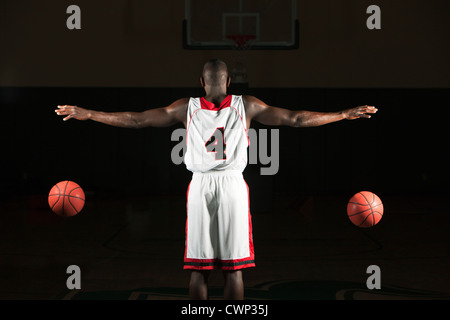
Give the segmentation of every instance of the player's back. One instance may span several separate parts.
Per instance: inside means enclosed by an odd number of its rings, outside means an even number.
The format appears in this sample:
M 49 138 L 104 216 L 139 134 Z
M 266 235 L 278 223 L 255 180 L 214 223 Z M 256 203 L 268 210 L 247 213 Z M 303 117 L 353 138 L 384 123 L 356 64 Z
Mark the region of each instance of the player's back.
M 220 105 L 216 105 L 203 98 L 190 98 L 187 111 L 187 135 L 186 139 L 187 147 L 187 151 L 184 159 L 187 169 L 193 172 L 222 171 L 225 170 L 237 170 L 242 172 L 245 168 L 247 164 L 247 149 L 249 142 L 247 134 L 245 110 L 243 102 L 242 96 L 228 95 Z

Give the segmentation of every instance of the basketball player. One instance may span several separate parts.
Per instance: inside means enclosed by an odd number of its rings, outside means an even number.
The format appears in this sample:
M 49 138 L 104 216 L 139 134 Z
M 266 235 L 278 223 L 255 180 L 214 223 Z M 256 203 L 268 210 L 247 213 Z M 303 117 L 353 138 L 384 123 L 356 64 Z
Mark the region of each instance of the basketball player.
M 222 61 L 215 59 L 205 63 L 200 82 L 205 91 L 205 96 L 200 98 L 184 98 L 176 101 L 166 107 L 152 109 L 142 112 L 122 112 L 108 113 L 90 110 L 75 106 L 64 105 L 55 110 L 58 115 L 65 116 L 64 119 L 93 120 L 112 126 L 132 128 L 157 127 L 171 126 L 181 122 L 185 125 L 187 146 L 184 162 L 193 175 L 188 188 L 186 234 L 184 262 L 184 269 L 191 270 L 189 293 L 191 299 L 208 299 L 207 283 L 210 270 L 221 269 L 224 275 L 224 299 L 244 299 L 244 289 L 242 269 L 255 266 L 248 188 L 243 178 L 242 173 L 247 164 L 248 130 L 252 120 L 268 125 L 299 127 L 310 127 L 319 126 L 346 119 L 368 118 L 378 110 L 372 106 L 361 106 L 337 112 L 292 111 L 287 109 L 270 106 L 252 96 L 242 96 L 228 95 L 227 90 L 230 80 L 226 64 Z

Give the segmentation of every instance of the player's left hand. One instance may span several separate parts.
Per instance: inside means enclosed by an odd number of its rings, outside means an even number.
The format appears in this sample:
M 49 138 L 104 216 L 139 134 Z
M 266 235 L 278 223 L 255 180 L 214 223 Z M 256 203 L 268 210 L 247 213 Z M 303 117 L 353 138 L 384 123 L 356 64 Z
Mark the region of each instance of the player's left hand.
M 352 120 L 360 118 L 371 118 L 371 114 L 374 114 L 379 110 L 373 106 L 370 106 L 366 105 L 364 106 L 359 106 L 354 108 L 348 109 L 344 111 L 344 115 L 345 119 L 350 120 Z
M 55 110 L 56 114 L 62 116 L 67 116 L 62 120 L 66 121 L 72 118 L 79 120 L 87 120 L 90 118 L 91 114 L 91 110 L 85 109 L 77 106 L 65 105 L 58 105 L 58 109 Z

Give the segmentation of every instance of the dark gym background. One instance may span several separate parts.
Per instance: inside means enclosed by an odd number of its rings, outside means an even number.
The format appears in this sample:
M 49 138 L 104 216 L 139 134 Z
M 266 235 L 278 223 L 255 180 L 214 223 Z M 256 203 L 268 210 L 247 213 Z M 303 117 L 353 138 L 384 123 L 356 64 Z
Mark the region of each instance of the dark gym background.
M 1 135 L 0 186 L 2 206 L 0 213 L 1 251 L 0 298 L 56 298 L 65 293 L 65 260 L 60 260 L 70 249 L 48 249 L 40 261 L 38 248 L 33 258 L 27 259 L 29 243 L 39 243 L 38 235 L 45 234 L 49 243 L 62 236 L 60 228 L 69 229 L 67 245 L 78 240 L 87 245 L 95 242 L 94 232 L 112 241 L 117 231 L 106 232 L 112 223 L 120 232 L 122 210 L 153 210 L 145 200 L 148 196 L 171 214 L 151 230 L 177 227 L 173 233 L 178 251 L 165 254 L 172 256 L 167 268 L 186 276 L 181 269 L 183 251 L 185 208 L 183 203 L 190 177 L 184 165 L 173 165 L 169 154 L 176 143 L 170 140 L 172 128 L 120 129 L 88 121 L 64 121 L 53 112 L 58 104 L 71 104 L 103 111 L 143 111 L 149 108 L 162 107 L 181 97 L 203 95 L 198 79 L 204 62 L 211 58 L 221 58 L 233 68 L 234 51 L 191 51 L 182 49 L 181 26 L 184 15 L 184 1 L 116 1 L 2 1 L 0 5 L 1 37 L 0 66 Z M 388 248 L 381 232 L 395 232 L 387 227 L 390 219 L 397 219 L 400 233 L 403 221 L 415 218 L 420 235 L 420 224 L 439 239 L 428 238 L 423 252 L 433 251 L 443 264 L 448 264 L 448 232 L 443 226 L 449 209 L 444 205 L 450 192 L 448 133 L 450 86 L 449 49 L 450 7 L 448 1 L 299 1 L 300 49 L 291 51 L 248 51 L 245 59 L 250 85 L 245 89 L 230 87 L 230 93 L 253 95 L 274 106 L 315 111 L 335 111 L 360 105 L 375 105 L 380 111 L 369 120 L 344 121 L 321 127 L 304 129 L 280 128 L 280 169 L 276 176 L 259 176 L 260 165 L 249 165 L 244 174 L 250 189 L 257 255 L 264 271 L 264 246 L 263 235 L 273 233 L 294 236 L 299 225 L 277 223 L 274 230 L 270 224 L 296 211 L 315 231 L 329 214 L 346 221 L 345 204 L 353 194 L 362 190 L 374 191 L 385 203 L 385 216 L 377 227 L 363 232 Z M 69 220 L 59 221 L 46 205 L 48 191 L 55 183 L 68 179 L 79 183 L 87 194 L 86 206 L 75 223 L 79 227 L 90 223 L 89 231 L 76 232 Z M 64 12 L 71 3 L 81 7 L 82 30 L 67 30 L 65 23 L 68 15 Z M 381 7 L 382 30 L 366 29 L 366 7 L 375 3 Z M 36 283 L 30 285 L 7 273 L 18 276 L 61 281 L 40 294 Z M 79 263 L 89 276 L 91 254 L 77 251 Z M 136 243 L 151 236 L 137 227 Z M 448 271 L 433 276 L 450 285 Z M 326 199 L 332 202 L 332 211 L 318 209 Z M 158 223 L 141 217 L 141 227 Z M 93 285 L 97 291 L 120 289 Z M 427 289 L 441 291 L 432 281 Z M 175 287 L 182 287 L 188 282 L 181 280 Z M 346 232 L 356 231 L 348 223 Z M 254 128 L 270 128 L 253 123 Z M 276 271 L 270 270 L 267 282 Z M 317 210 L 307 209 L 310 202 Z M 253 284 L 266 279 L 250 280 Z M 258 212 L 265 218 L 258 221 Z

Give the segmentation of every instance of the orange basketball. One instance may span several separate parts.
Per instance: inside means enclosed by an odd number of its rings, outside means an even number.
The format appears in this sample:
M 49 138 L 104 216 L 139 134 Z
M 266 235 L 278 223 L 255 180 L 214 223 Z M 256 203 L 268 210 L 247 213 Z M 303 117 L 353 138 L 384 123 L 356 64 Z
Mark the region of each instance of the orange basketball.
M 348 216 L 352 223 L 359 227 L 367 228 L 376 225 L 382 218 L 384 209 L 383 204 L 379 197 L 375 194 L 371 192 L 367 191 L 362 191 L 357 193 L 349 200 L 347 208 L 347 212 Z
M 61 181 L 52 187 L 49 193 L 48 200 L 49 205 L 53 212 L 59 215 L 64 217 L 68 217 L 76 215 L 81 211 L 84 206 L 85 202 L 85 195 L 83 189 L 76 183 L 72 181 Z

